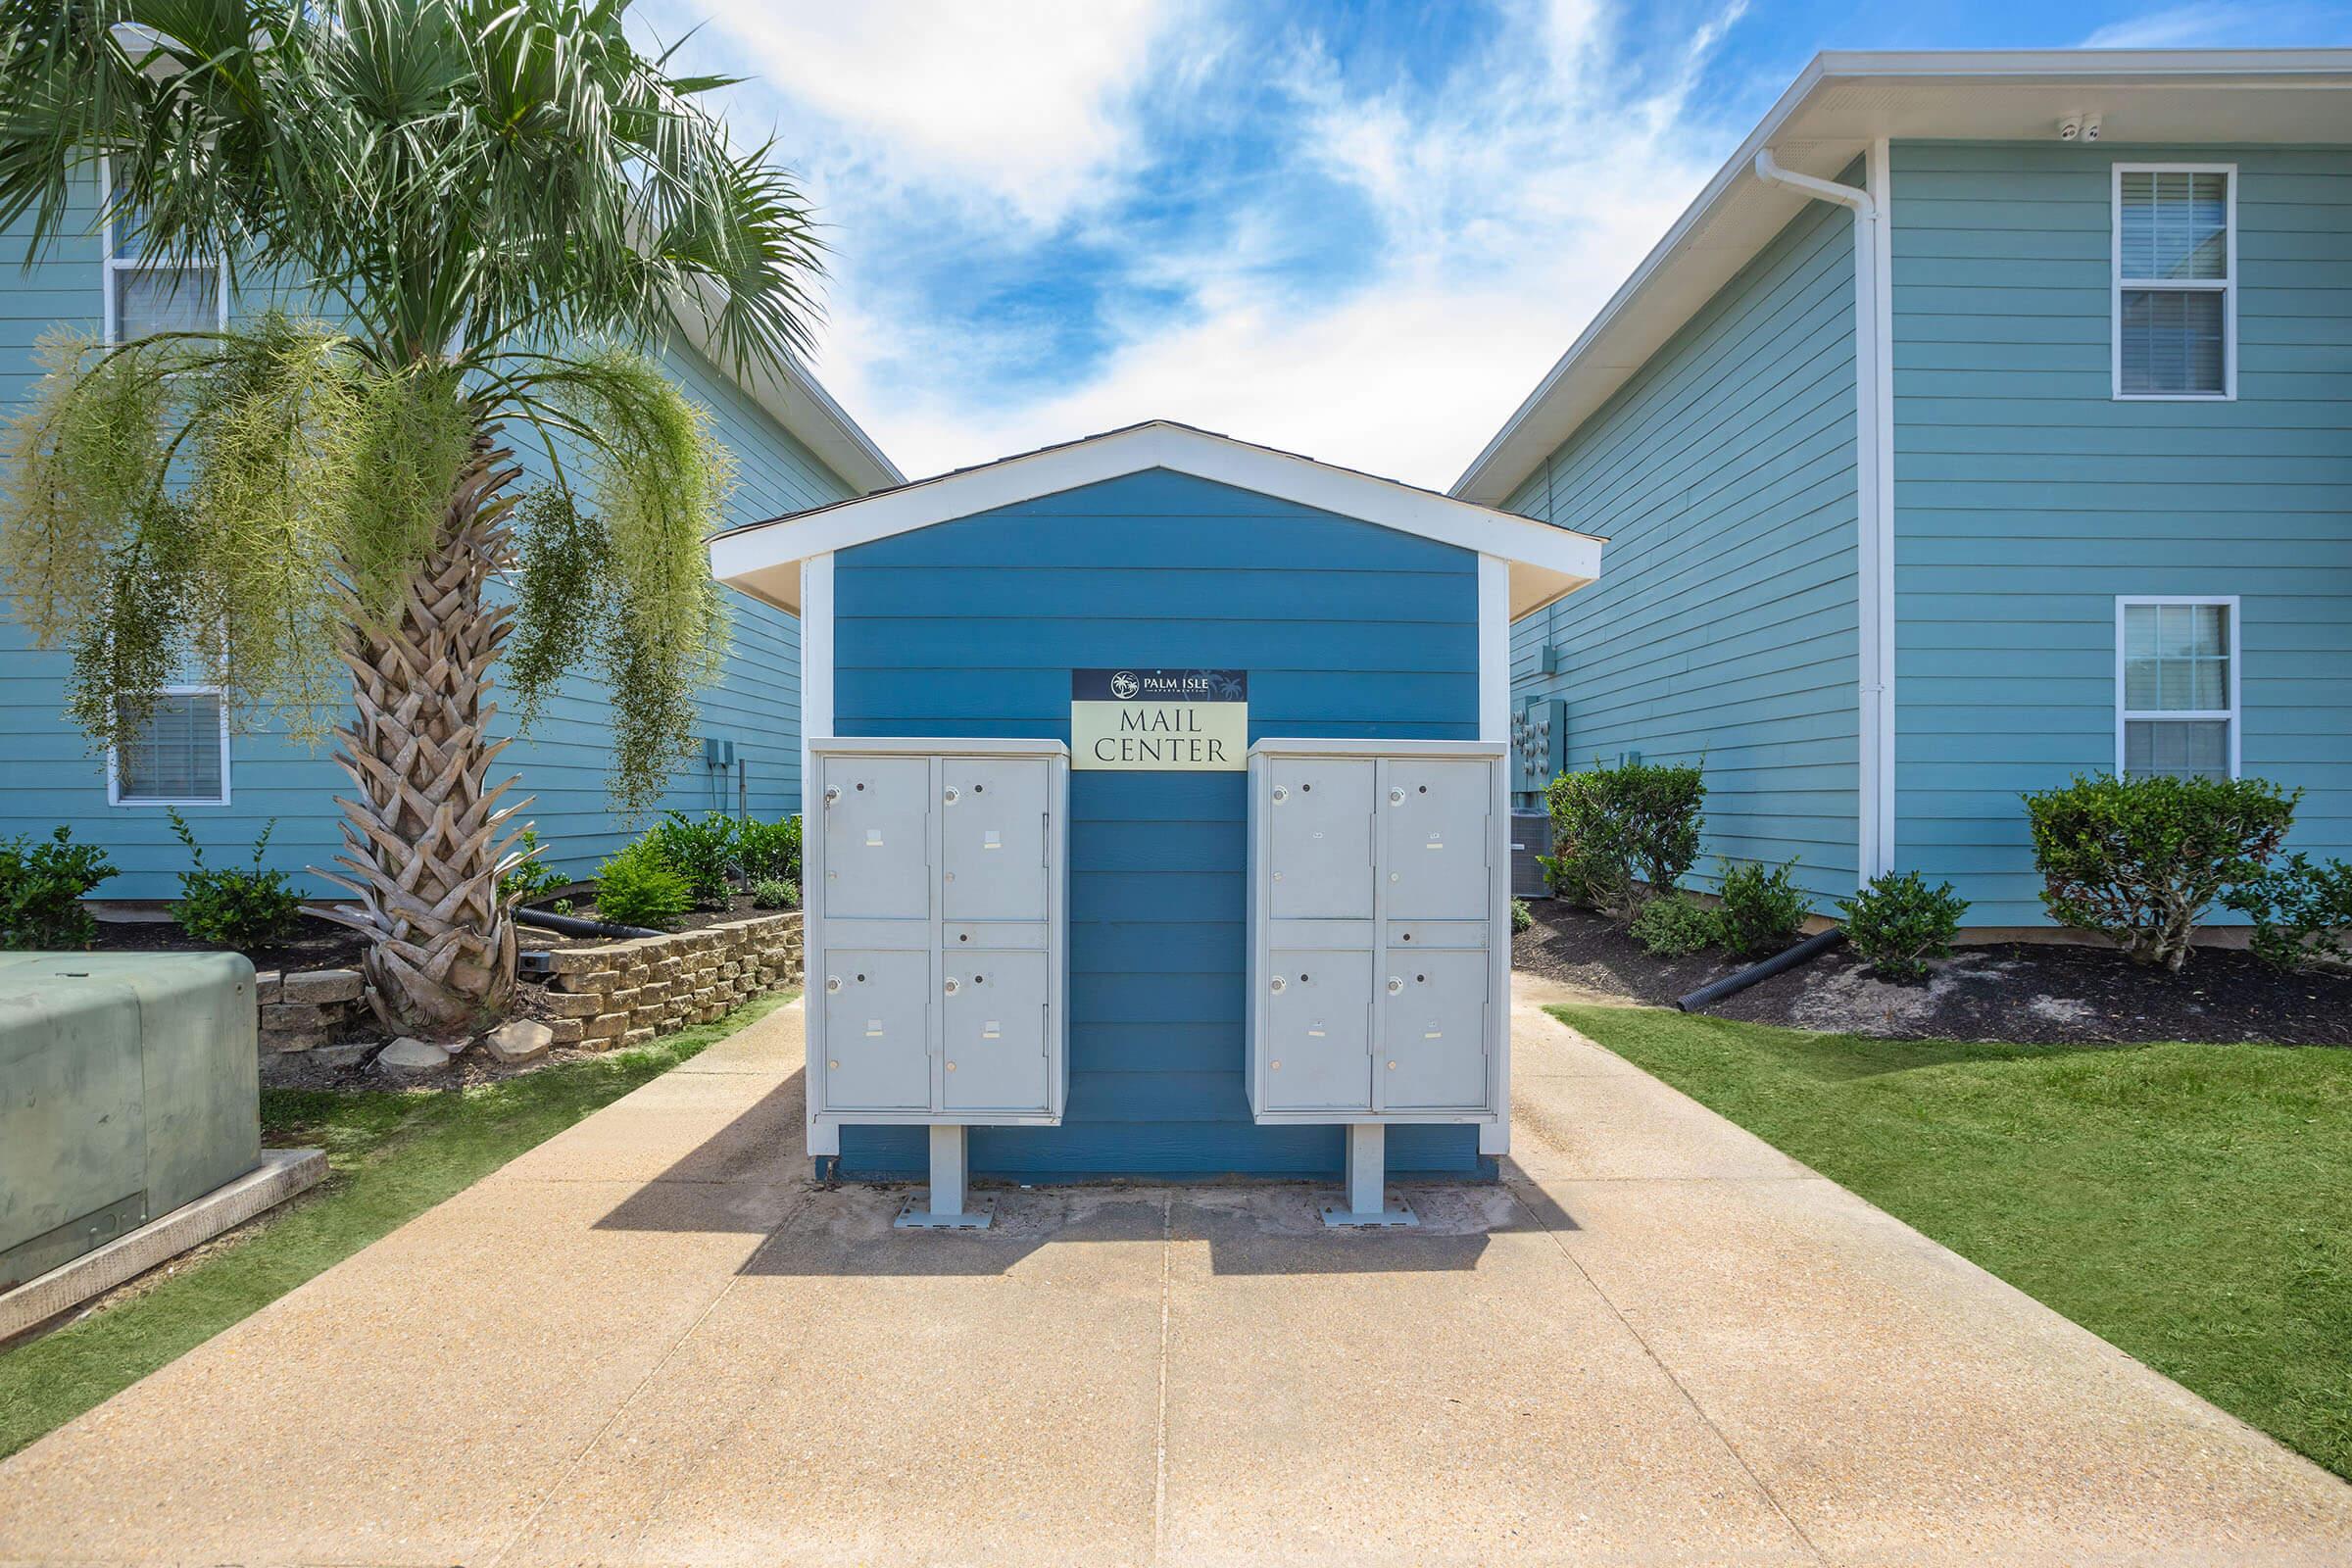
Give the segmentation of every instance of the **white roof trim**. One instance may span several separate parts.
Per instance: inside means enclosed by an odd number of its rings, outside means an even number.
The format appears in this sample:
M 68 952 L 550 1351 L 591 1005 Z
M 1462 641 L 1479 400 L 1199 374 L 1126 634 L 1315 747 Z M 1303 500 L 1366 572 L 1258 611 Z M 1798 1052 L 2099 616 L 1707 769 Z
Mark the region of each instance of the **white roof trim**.
M 711 347 L 708 324 L 700 311 L 682 309 L 676 313 L 683 338 L 721 375 L 736 385 L 820 459 L 858 495 L 905 483 L 905 477 L 879 447 L 796 359 L 780 367 L 764 366 L 748 373 L 729 366 Z
M 1598 577 L 1602 540 L 1399 483 L 1175 423 L 1153 421 L 717 535 L 710 543 L 712 571 L 719 580 L 787 611 L 799 612 L 800 561 L 1141 471 L 1162 467 L 1495 557 L 1510 564 L 1511 612 L 1515 617 L 1541 608 Z
M 1800 210 L 1799 196 L 1759 184 L 1749 173 L 1756 153 L 1768 148 L 1791 171 L 1833 178 L 1876 139 L 2055 139 L 2056 122 L 2068 113 L 2099 112 L 2104 122 L 2101 142 L 2072 144 L 2086 159 L 2103 159 L 2117 145 L 2190 141 L 2327 144 L 2352 141 L 2352 49 L 1831 52 L 1814 59 L 1452 486 L 1450 495 L 1486 505 L 1500 505 Z

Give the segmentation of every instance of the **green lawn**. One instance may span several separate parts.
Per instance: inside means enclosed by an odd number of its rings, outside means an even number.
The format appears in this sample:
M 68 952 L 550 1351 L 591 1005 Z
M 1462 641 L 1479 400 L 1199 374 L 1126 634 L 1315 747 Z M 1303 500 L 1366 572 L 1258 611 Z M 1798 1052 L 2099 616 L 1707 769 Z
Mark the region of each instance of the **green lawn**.
M 715 1023 L 688 1028 L 637 1049 L 571 1061 L 464 1091 L 264 1091 L 261 1103 L 264 1143 L 275 1147 L 318 1147 L 327 1152 L 331 1174 L 319 1186 L 195 1265 L 141 1294 L 0 1355 L 0 1457 L 4 1457 L 170 1361 L 580 1119 L 784 1004 L 790 993 L 753 1001 Z
M 1563 1006 L 1550 1009 L 1575 1028 L 2208 1398 L 2348 1478 L 2352 1471 L 2352 1050 L 2243 1045 L 2039 1046 L 1884 1041 L 1802 1032 L 1651 1009 Z

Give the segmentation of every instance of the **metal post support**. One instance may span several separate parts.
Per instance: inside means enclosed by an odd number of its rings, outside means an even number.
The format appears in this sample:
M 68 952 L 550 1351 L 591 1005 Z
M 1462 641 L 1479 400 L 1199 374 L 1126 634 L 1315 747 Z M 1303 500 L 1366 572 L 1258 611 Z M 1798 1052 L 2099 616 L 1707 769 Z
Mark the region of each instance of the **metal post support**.
M 1383 1226 L 1416 1226 L 1418 1217 L 1405 1205 L 1388 1206 L 1385 1194 L 1385 1125 L 1375 1122 L 1347 1124 L 1346 1179 L 1347 1190 L 1345 1202 L 1322 1204 L 1323 1223 L 1331 1227 Z
M 968 1128 L 961 1124 L 936 1124 L 928 1127 L 930 1182 L 927 1200 L 911 1199 L 894 1223 L 897 1228 L 985 1229 L 993 1222 L 985 1201 L 975 1210 L 966 1210 L 967 1146 Z

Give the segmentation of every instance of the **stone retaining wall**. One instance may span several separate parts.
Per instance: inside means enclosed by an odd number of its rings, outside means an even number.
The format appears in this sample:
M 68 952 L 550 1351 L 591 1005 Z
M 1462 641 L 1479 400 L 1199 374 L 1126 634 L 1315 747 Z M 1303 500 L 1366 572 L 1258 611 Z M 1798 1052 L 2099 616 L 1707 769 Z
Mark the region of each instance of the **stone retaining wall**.
M 802 915 L 797 911 L 753 916 L 693 931 L 547 953 L 545 974 L 522 976 L 524 986 L 545 988 L 539 999 L 555 1043 L 602 1050 L 636 1044 L 692 1023 L 712 1021 L 748 999 L 799 982 L 803 960 Z M 298 1053 L 331 1043 L 356 1028 L 373 1028 L 374 1019 L 361 1000 L 364 982 L 357 969 L 323 969 L 257 975 L 261 1050 L 265 1052 Z
M 744 1001 L 799 980 L 803 958 L 802 916 L 796 911 L 721 923 L 699 930 L 548 953 L 547 991 L 542 1002 L 556 1044 L 605 1049 L 636 1045 L 685 1025 L 713 1021 Z
M 255 976 L 261 1050 L 266 1054 L 302 1052 L 335 1041 L 354 1026 L 372 1022 L 372 1015 L 361 1000 L 365 982 L 357 969 L 334 968 L 292 972 L 265 971 Z

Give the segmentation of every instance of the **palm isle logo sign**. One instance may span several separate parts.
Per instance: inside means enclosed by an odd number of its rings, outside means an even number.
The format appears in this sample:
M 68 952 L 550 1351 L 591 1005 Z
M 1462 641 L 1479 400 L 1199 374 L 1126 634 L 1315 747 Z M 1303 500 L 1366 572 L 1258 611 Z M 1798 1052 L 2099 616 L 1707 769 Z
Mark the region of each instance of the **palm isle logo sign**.
M 1071 714 L 1072 767 L 1082 770 L 1240 770 L 1245 768 L 1248 740 L 1247 671 L 1223 669 L 1126 668 L 1073 669 Z

